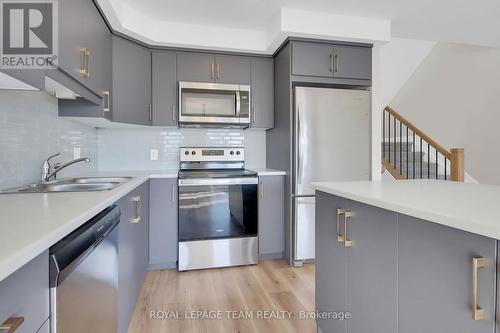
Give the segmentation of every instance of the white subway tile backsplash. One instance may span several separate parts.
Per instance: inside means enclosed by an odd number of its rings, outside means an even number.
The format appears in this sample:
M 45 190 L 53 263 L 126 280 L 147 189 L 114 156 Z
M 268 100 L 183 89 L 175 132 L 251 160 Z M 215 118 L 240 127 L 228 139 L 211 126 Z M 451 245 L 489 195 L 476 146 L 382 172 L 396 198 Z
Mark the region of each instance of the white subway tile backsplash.
M 81 147 L 81 156 L 90 157 L 92 163 L 86 164 L 77 164 L 61 172 L 62 177 L 97 171 L 97 130 L 62 118 L 58 117 L 58 110 L 57 99 L 44 92 L 22 91 L 12 91 L 0 90 L 0 188 L 8 188 L 39 181 L 40 167 L 43 160 L 52 153 L 61 152 L 61 156 L 56 159 L 63 162 L 73 158 L 73 147 Z
M 179 147 L 188 146 L 244 146 L 246 150 L 246 167 L 266 167 L 265 154 L 266 138 L 265 131 L 251 130 L 217 129 L 136 129 L 98 129 L 99 142 L 98 149 L 99 170 L 156 170 L 177 168 L 179 164 Z M 150 149 L 159 149 L 158 161 L 150 161 Z

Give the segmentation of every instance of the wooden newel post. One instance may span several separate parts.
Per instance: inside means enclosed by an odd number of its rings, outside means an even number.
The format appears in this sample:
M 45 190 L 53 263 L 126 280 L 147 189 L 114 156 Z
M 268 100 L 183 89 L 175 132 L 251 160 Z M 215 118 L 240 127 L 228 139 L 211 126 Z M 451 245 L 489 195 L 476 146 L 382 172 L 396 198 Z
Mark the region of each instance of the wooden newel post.
M 464 149 L 462 148 L 455 148 L 450 150 L 451 154 L 450 163 L 451 161 L 451 180 L 453 181 L 464 182 L 464 176 L 465 172 L 464 165 Z

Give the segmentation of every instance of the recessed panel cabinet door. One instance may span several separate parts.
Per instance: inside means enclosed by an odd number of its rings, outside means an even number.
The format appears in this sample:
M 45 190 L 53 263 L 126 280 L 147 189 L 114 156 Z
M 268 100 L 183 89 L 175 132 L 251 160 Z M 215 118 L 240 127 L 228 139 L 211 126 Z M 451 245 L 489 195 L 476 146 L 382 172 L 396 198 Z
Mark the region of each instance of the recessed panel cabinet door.
M 152 125 L 151 86 L 151 53 L 147 48 L 124 39 L 120 37 L 113 36 L 113 55 L 112 59 L 113 73 L 112 103 L 113 111 L 113 121 L 117 122 L 128 123 L 143 125 Z
M 346 248 L 347 276 L 346 286 L 347 294 L 347 309 L 352 314 L 352 318 L 348 321 L 348 332 L 374 332 L 397 333 L 397 213 L 353 201 L 347 200 L 346 210 L 352 213 L 352 217 L 346 219 L 347 223 L 347 229 L 343 228 L 342 233 L 352 244 Z M 345 226 L 342 218 L 341 227 Z
M 399 333 L 416 333 L 427 332 L 431 333 L 454 332 L 494 333 L 495 323 L 495 272 L 496 268 L 495 255 L 495 240 L 403 215 L 399 216 Z M 484 320 L 473 320 L 473 287 L 473 257 L 485 258 L 485 267 L 478 269 L 477 291 L 478 295 L 478 306 L 484 310 Z
M 316 219 L 315 234 L 316 257 L 315 278 L 316 302 L 316 311 L 325 312 L 341 312 L 346 311 L 346 249 L 343 244 L 337 241 L 336 216 L 338 208 L 345 208 L 345 199 L 321 192 L 316 191 L 316 210 L 315 215 Z M 329 332 L 342 333 L 347 333 L 347 321 L 334 319 L 317 319 L 317 326 L 325 333 Z

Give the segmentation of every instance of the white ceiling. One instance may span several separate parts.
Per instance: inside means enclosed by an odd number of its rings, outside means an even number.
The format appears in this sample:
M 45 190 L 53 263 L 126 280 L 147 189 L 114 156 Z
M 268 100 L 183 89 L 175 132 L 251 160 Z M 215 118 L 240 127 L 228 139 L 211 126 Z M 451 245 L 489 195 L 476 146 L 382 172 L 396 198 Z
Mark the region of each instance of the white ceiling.
M 271 31 L 282 8 L 311 12 L 315 12 L 319 15 L 329 14 L 342 16 L 383 20 L 389 22 L 392 36 L 406 38 L 471 44 L 500 47 L 500 0 L 317 0 L 184 0 L 99 0 L 99 4 L 109 2 L 108 11 L 104 5 L 106 16 L 110 8 L 115 12 L 109 14 L 115 17 L 115 24 L 140 38 L 162 45 L 179 45 L 178 41 L 173 43 L 172 34 L 184 33 L 192 26 L 203 26 L 209 28 L 226 28 L 237 33 L 239 29 L 251 34 L 251 38 L 273 39 Z M 180 28 L 176 31 L 153 32 L 154 28 L 147 29 L 133 20 L 136 16 L 139 23 L 147 20 Z M 254 47 L 256 52 L 269 52 L 272 41 L 266 40 L 267 45 L 258 50 L 259 46 Z M 224 34 L 230 30 L 219 30 Z M 223 48 L 223 44 L 214 46 Z M 201 45 L 202 48 L 210 45 Z M 337 29 L 332 33 L 337 34 Z

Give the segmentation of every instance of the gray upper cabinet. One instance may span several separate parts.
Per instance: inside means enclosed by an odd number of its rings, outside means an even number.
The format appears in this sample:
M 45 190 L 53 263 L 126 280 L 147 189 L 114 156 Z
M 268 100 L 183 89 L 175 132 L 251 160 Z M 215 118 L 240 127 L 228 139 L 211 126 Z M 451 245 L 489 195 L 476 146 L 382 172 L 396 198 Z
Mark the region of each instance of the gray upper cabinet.
M 151 84 L 151 52 L 147 48 L 117 36 L 113 36 L 112 41 L 112 71 L 113 75 L 112 94 L 113 121 L 117 122 L 128 123 L 143 125 L 152 125 Z
M 372 49 L 369 47 L 343 46 L 336 46 L 333 48 L 334 64 L 334 77 L 340 78 L 361 79 L 371 79 L 372 75 Z
M 177 73 L 178 81 L 193 82 L 208 82 L 232 84 L 250 84 L 250 60 L 246 57 L 227 55 L 218 55 L 197 53 L 179 52 L 177 56 Z
M 248 58 L 244 57 L 228 55 L 217 55 L 214 60 L 215 64 L 215 82 L 219 83 L 232 84 L 243 84 L 247 85 L 250 84 L 250 61 Z
M 397 333 L 397 248 L 398 244 L 397 225 L 397 214 L 393 212 L 346 199 L 346 210 L 352 213 L 352 217 L 346 219 L 347 227 L 341 233 L 353 244 L 346 248 L 346 276 L 347 310 L 353 315 L 348 324 L 348 332 L 374 332 Z
M 119 273 L 118 278 L 118 332 L 127 332 L 128 326 L 139 294 L 144 280 L 148 259 L 149 201 L 149 183 L 146 182 L 122 198 L 117 202 L 122 214 L 120 220 L 118 238 L 118 255 L 119 259 L 118 266 Z
M 179 52 L 177 56 L 177 75 L 178 81 L 185 82 L 214 82 L 214 70 L 215 72 L 214 63 L 214 56 L 209 54 L 193 53 L 189 53 Z
M 292 75 L 319 77 L 337 79 L 371 80 L 372 75 L 372 51 L 370 46 L 340 45 L 306 42 L 292 42 Z
M 315 251 L 316 255 L 315 278 L 316 302 L 316 310 L 329 312 L 334 311 L 339 312 L 346 311 L 346 259 L 345 257 L 346 249 L 343 244 L 337 241 L 336 220 L 336 213 L 337 209 L 345 208 L 345 199 L 320 192 L 316 192 L 316 205 L 315 218 L 316 222 L 315 231 Z M 347 321 L 345 320 L 318 318 L 317 321 L 318 328 L 323 332 L 347 333 Z
M 84 8 L 88 5 L 88 1 L 76 0 L 66 0 L 58 2 L 59 18 L 58 22 L 59 28 L 59 51 L 58 67 L 78 81 L 83 83 L 85 78 L 83 74 L 79 71 L 84 69 L 84 49 L 86 46 L 85 33 Z
M 150 228 L 149 237 L 150 241 L 149 256 L 149 267 L 152 269 L 157 269 L 172 268 L 176 267 L 178 242 L 178 222 L 177 179 L 153 179 L 150 183 Z
M 480 333 L 493 332 L 495 327 L 495 301 L 496 241 L 488 238 L 399 214 L 399 333 L 436 332 L 469 332 Z M 474 257 L 485 258 L 485 267 L 478 270 L 477 290 L 478 294 L 478 305 L 484 310 L 484 320 L 473 320 L 472 298 L 474 285 L 472 280 Z
M 333 77 L 333 52 L 332 45 L 328 44 L 324 44 L 303 42 L 292 42 L 292 75 L 298 75 L 328 77 Z
M 158 126 L 177 126 L 177 99 L 176 101 L 177 93 L 177 56 L 175 52 L 153 51 L 152 54 L 152 95 L 153 117 L 153 125 Z
M 274 73 L 273 58 L 253 58 L 251 61 L 251 84 L 252 112 L 251 119 L 253 128 L 260 128 L 269 129 L 274 127 Z
M 259 176 L 258 224 L 259 242 L 259 255 L 261 259 L 270 259 L 283 258 L 285 236 L 284 217 L 284 176 Z

